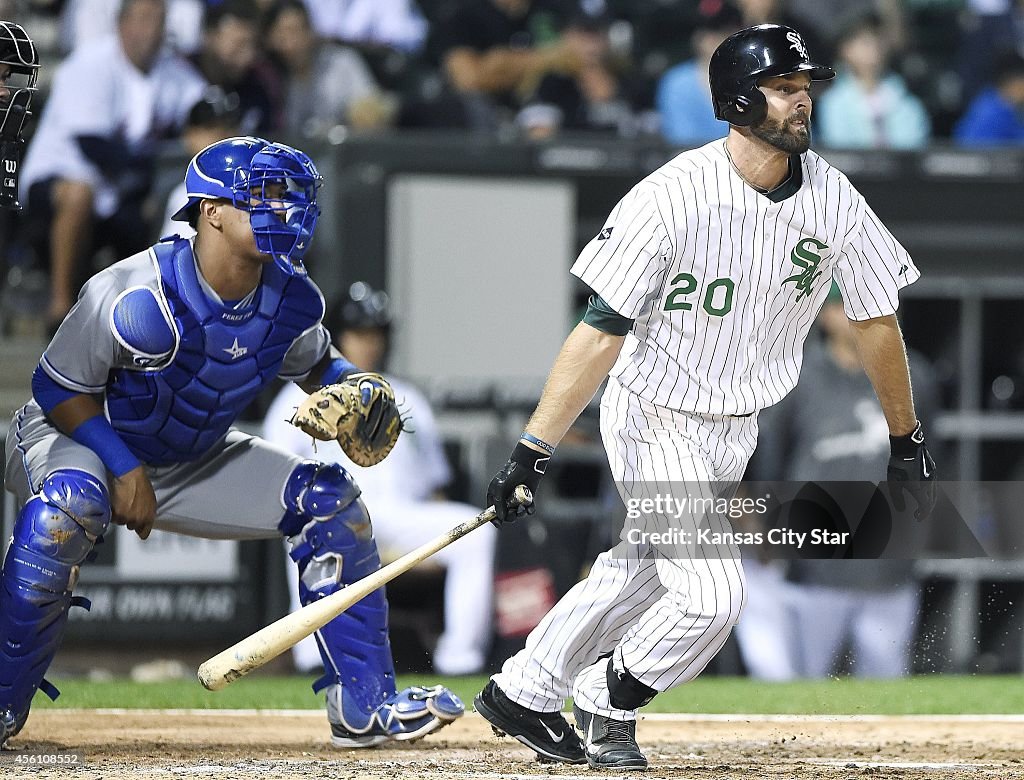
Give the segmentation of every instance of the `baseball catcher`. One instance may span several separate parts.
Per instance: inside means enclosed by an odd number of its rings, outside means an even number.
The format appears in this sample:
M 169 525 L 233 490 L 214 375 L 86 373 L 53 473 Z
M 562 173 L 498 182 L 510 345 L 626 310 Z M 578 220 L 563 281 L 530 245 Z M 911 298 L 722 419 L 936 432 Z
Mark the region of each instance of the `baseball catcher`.
M 32 380 L 33 398 L 16 413 L 7 441 L 6 487 L 17 496 L 20 509 L 0 577 L 0 746 L 24 726 L 36 691 L 57 695 L 44 676 L 61 643 L 70 607 L 87 605 L 71 593 L 91 550 L 113 522 L 147 538 L 153 528 L 194 536 L 237 539 L 284 538 L 298 574 L 298 596 L 304 605 L 328 596 L 375 572 L 381 564 L 370 518 L 353 477 L 339 465 L 291 454 L 234 428 L 239 413 L 278 376 L 314 395 L 296 418 L 313 436 L 339 439 L 354 460 L 376 463 L 389 452 L 403 425 L 387 382 L 360 372 L 336 350 L 322 321 L 326 305 L 302 262 L 320 214 L 317 195 L 322 179 L 312 160 L 298 149 L 257 137 L 235 137 L 216 142 L 194 156 L 185 174 L 186 201 L 173 218 L 190 223 L 195 237 L 170 236 L 92 277 L 43 354 Z M 325 673 L 313 690 L 324 690 L 333 745 L 365 748 L 392 740 L 414 740 L 451 723 L 465 712 L 462 702 L 443 686 L 397 689 L 382 587 L 315 632 Z

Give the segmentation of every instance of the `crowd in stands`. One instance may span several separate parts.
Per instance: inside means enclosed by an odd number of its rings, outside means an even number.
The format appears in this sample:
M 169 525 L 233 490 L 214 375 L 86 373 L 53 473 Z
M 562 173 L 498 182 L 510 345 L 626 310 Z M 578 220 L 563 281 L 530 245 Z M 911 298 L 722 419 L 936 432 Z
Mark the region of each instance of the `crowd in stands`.
M 775 20 L 799 28 L 815 58 L 837 64 L 840 79 L 821 89 L 817 129 L 822 146 L 854 148 L 916 148 L 934 139 L 951 139 L 965 144 L 1017 142 L 1021 135 L 1020 110 L 1024 44 L 1024 3 L 1019 0 L 162 0 L 165 50 L 188 62 L 199 78 L 240 98 L 242 131 L 323 137 L 339 126 L 359 130 L 427 127 L 495 131 L 515 129 L 532 138 L 546 138 L 558 132 L 590 131 L 623 137 L 660 134 L 672 144 L 696 144 L 725 132 L 711 116 L 706 67 L 710 52 L 724 36 L 744 26 Z M 35 32 L 48 61 L 43 83 L 54 84 L 59 62 L 77 56 L 118 32 L 123 0 L 1 0 L 0 8 Z
M 800 29 L 814 58 L 836 65 L 839 77 L 816 92 L 815 135 L 820 147 L 914 149 L 936 141 L 967 146 L 1021 144 L 1024 139 L 1024 0 L 0 0 L 0 16 L 22 22 L 33 35 L 43 55 L 42 86 L 22 174 L 22 201 L 28 205 L 24 239 L 52 279 L 47 319 L 59 323 L 92 270 L 84 260 L 106 246 L 118 257 L 145 246 L 153 237 L 138 228 L 159 221 L 137 213 L 152 182 L 148 167 L 164 140 L 192 147 L 184 131 L 209 122 L 237 133 L 263 134 L 300 145 L 308 138 L 336 138 L 345 133 L 446 129 L 542 140 L 563 133 L 658 139 L 677 146 L 700 145 L 728 132 L 712 111 L 707 72 L 711 52 L 728 34 L 748 25 L 775 20 Z

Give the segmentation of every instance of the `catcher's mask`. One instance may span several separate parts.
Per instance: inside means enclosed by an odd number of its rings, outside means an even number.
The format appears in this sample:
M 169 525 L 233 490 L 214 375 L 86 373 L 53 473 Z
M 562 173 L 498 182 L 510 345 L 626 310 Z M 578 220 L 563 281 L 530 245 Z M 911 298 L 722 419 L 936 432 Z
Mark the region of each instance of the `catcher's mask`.
M 172 218 L 181 221 L 194 220 L 196 206 L 203 199 L 219 198 L 229 200 L 233 206 L 249 213 L 250 223 L 258 251 L 272 256 L 276 264 L 287 273 L 303 275 L 307 272 L 301 261 L 311 242 L 320 210 L 316 200 L 322 178 L 313 162 L 305 153 L 286 145 L 255 137 L 234 137 L 215 143 L 198 153 L 190 163 L 185 178 L 188 201 Z
M 0 179 L 0 207 L 16 209 L 20 206 L 17 199 L 18 176 L 25 123 L 30 113 L 30 104 L 35 93 L 39 66 L 38 55 L 33 42 L 22 26 L 12 22 L 0 20 L 0 74 L 2 78 L 0 89 L 0 156 L 4 173 Z

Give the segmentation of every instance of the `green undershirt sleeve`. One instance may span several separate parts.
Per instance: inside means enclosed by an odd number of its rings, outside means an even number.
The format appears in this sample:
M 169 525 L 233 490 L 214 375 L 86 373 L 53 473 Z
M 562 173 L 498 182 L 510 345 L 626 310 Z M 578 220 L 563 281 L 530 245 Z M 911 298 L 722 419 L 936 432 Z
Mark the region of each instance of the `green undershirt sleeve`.
M 595 294 L 590 296 L 587 310 L 584 316 L 583 321 L 595 328 L 610 335 L 623 336 L 629 333 L 633 326 L 634 320 L 624 317 L 613 309 L 607 302 Z

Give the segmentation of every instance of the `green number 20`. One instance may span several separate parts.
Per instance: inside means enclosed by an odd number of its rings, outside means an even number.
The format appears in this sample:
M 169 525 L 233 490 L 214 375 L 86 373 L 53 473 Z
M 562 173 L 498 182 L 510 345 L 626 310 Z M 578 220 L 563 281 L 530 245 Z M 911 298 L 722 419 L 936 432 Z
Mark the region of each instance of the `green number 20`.
M 713 281 L 706 288 L 703 300 L 702 307 L 707 314 L 714 316 L 723 316 L 731 311 L 733 303 L 734 281 L 724 276 Z M 692 309 L 693 304 L 680 299 L 696 291 L 698 287 L 698 280 L 690 273 L 680 273 L 672 279 L 673 288 L 667 296 L 664 307 L 665 311 L 680 310 L 688 311 Z M 724 289 L 724 299 L 719 306 L 715 304 L 716 294 L 720 288 Z

